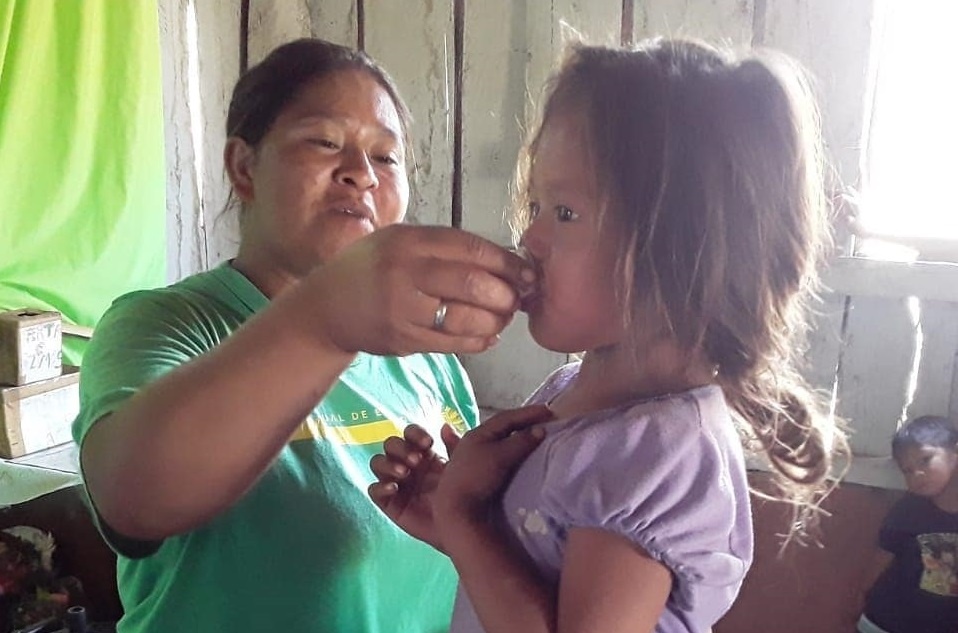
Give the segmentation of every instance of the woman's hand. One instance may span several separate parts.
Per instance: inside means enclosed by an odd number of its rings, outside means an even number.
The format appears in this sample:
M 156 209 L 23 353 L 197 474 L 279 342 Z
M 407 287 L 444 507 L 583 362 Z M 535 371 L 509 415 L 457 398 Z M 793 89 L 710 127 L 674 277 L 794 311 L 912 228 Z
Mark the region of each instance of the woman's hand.
M 443 439 L 449 449 L 450 457 L 438 486 L 434 507 L 439 534 L 448 526 L 453 526 L 461 521 L 483 521 L 487 518 L 491 504 L 499 500 L 502 491 L 518 467 L 539 444 L 544 436 L 544 430 L 537 425 L 553 418 L 552 412 L 544 405 L 535 405 L 499 413 L 459 439 L 448 425 L 442 429 Z
M 405 427 L 403 437 L 389 437 L 384 444 L 384 454 L 375 455 L 370 462 L 370 467 L 378 480 L 367 488 L 372 501 L 396 524 L 410 535 L 431 545 L 442 552 L 442 546 L 435 527 L 433 508 L 433 497 L 445 465 L 444 460 L 432 450 L 433 439 L 422 427 L 413 424 Z
M 519 297 L 531 289 L 536 276 L 527 263 L 516 255 L 476 235 L 452 228 L 394 225 L 382 229 L 357 242 L 333 260 L 318 268 L 302 282 L 299 292 L 303 307 L 320 337 L 342 351 L 400 355 L 418 352 L 477 353 L 493 345 L 519 306 Z

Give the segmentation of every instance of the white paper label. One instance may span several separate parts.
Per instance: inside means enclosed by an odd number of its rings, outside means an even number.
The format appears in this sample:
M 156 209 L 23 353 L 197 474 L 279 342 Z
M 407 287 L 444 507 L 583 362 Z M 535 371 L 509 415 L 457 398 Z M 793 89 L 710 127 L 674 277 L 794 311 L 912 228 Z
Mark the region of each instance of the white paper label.
M 32 452 L 67 442 L 71 440 L 71 426 L 79 411 L 79 384 L 72 384 L 51 391 L 30 396 L 20 401 L 20 424 L 25 452 Z
M 25 384 L 61 375 L 62 361 L 62 332 L 60 320 L 56 320 L 24 327 L 20 331 L 20 358 L 23 380 Z

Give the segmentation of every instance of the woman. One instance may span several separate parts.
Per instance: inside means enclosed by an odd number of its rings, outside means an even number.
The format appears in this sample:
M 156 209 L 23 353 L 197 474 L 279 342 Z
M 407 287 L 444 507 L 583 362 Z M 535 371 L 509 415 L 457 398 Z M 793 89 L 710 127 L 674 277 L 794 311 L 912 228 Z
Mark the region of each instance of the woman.
M 478 352 L 492 345 L 518 305 L 517 293 L 532 277 L 519 258 L 479 238 L 450 228 L 399 226 L 409 198 L 406 171 L 408 113 L 389 77 L 364 54 L 317 40 L 301 40 L 280 47 L 238 81 L 229 109 L 225 167 L 242 208 L 240 254 L 232 261 L 164 289 L 134 293 L 119 299 L 103 318 L 85 358 L 81 383 L 81 412 L 74 424 L 85 480 L 102 532 L 119 553 L 118 584 L 125 611 L 119 632 L 272 631 L 430 632 L 445 629 L 456 582 L 449 562 L 399 532 L 366 498 L 369 457 L 410 421 L 438 428 L 446 420 L 464 429 L 477 423 L 476 405 L 468 381 L 454 357 L 416 352 Z

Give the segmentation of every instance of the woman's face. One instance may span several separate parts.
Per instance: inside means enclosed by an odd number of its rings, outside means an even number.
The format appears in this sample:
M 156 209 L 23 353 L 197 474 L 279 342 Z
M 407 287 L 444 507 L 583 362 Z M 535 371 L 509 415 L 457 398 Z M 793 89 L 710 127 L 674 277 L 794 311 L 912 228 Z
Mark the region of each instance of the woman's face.
M 245 206 L 241 254 L 269 269 L 268 274 L 298 279 L 374 230 L 401 221 L 404 215 L 409 195 L 400 118 L 390 94 L 368 73 L 357 69 L 336 72 L 305 85 L 295 100 L 285 107 L 248 160 L 249 188 L 245 188 L 233 177 L 234 187 Z

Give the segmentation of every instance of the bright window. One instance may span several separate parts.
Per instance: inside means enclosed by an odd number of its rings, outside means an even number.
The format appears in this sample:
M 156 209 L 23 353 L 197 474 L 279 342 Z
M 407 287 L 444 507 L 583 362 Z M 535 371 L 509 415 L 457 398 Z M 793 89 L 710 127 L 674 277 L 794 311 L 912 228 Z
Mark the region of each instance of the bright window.
M 863 157 L 863 183 L 859 218 L 861 226 L 869 235 L 880 236 L 914 247 L 925 260 L 929 252 L 958 251 L 958 67 L 955 63 L 955 26 L 958 22 L 958 2 L 937 0 L 883 0 L 877 7 L 874 38 L 870 111 L 866 113 L 865 150 Z

